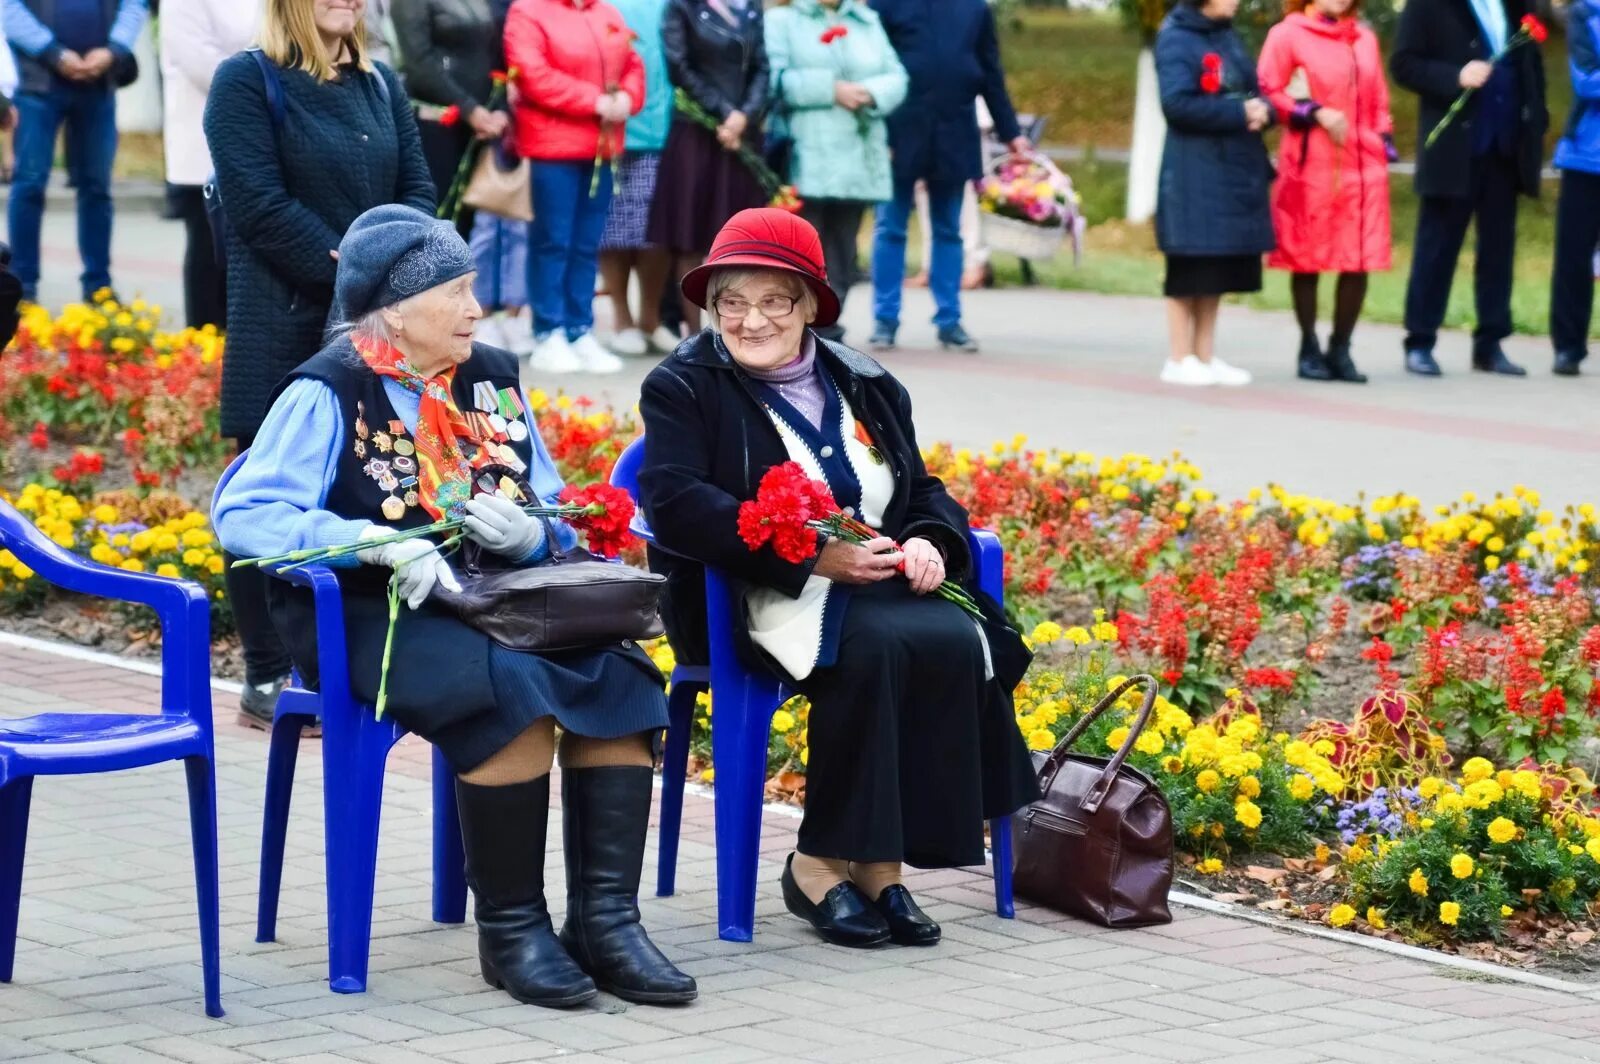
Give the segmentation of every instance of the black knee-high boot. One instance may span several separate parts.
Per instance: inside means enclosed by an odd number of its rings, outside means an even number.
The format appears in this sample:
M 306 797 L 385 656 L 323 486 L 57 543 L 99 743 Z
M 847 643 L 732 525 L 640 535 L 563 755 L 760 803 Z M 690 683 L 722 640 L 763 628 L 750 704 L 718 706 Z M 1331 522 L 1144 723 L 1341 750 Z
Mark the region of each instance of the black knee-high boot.
M 563 769 L 564 842 L 568 891 L 567 914 L 559 939 L 569 952 L 602 989 L 630 1001 L 647 1004 L 671 1004 L 691 1001 L 698 995 L 695 979 L 675 968 L 649 939 L 641 924 L 637 900 L 653 788 L 652 769 L 640 766 L 610 766 L 584 769 Z
M 596 995 L 595 983 L 581 970 L 555 935 L 544 893 L 545 853 L 551 783 L 548 775 L 535 780 L 504 786 L 480 786 L 455 780 L 469 883 L 474 891 L 481 971 L 486 982 L 522 1002 L 551 1007 L 567 1007 L 583 1003 Z

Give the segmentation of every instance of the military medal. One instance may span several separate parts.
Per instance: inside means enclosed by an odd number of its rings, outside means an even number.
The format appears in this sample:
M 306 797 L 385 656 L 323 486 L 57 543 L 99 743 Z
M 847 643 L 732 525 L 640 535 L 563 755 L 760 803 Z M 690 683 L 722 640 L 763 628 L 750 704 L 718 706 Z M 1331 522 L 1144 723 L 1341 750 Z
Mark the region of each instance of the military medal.
M 408 457 L 415 453 L 415 446 L 410 440 L 403 438 L 395 438 L 392 444 L 395 454 Z
M 519 419 L 509 421 L 506 427 L 506 433 L 513 442 L 523 442 L 528 437 L 528 431 L 524 422 Z
M 412 458 L 398 454 L 393 460 L 393 468 L 397 471 L 403 474 L 410 474 L 416 472 L 416 464 Z
M 381 505 L 381 510 L 385 518 L 392 521 L 401 519 L 405 514 L 407 503 L 395 496 L 389 495 Z
M 388 433 L 380 431 L 373 436 L 373 442 L 380 452 L 387 453 L 393 449 L 393 443 L 392 439 Z
M 367 446 L 365 441 L 358 439 L 354 444 L 354 452 L 358 458 L 365 458 L 367 455 Z

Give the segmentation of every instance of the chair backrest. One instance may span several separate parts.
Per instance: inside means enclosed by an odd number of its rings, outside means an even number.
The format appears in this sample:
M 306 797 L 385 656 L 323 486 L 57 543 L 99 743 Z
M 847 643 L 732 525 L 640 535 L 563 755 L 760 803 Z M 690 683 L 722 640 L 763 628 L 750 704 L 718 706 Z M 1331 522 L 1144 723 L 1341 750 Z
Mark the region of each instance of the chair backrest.
M 624 448 L 614 465 L 609 478 L 610 485 L 627 491 L 636 504 L 635 514 L 630 524 L 630 529 L 638 538 L 654 545 L 654 536 L 639 504 L 640 498 L 638 476 L 645 454 L 645 438 L 642 434 Z

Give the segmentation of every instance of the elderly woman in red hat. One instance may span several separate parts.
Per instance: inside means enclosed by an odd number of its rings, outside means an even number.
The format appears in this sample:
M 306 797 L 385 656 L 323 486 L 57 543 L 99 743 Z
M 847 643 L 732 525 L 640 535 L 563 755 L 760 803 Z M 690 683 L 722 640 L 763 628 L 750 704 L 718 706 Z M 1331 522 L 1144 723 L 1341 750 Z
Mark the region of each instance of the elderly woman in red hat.
M 933 945 L 941 934 L 901 882 L 901 866 L 950 867 L 984 863 L 983 820 L 1012 812 L 1037 797 L 1036 784 L 1008 694 L 1028 664 L 1028 650 L 990 601 L 981 622 L 932 592 L 947 578 L 963 581 L 971 574 L 967 514 L 922 463 L 905 388 L 875 360 L 815 333 L 838 319 L 839 302 L 829 287 L 820 239 L 809 223 L 783 211 L 763 207 L 738 213 L 722 229 L 705 264 L 684 277 L 683 295 L 710 312 L 711 326 L 684 344 L 645 379 L 641 402 L 647 450 L 640 476 L 641 503 L 658 539 L 651 564 L 669 576 L 664 616 L 680 659 L 704 655 L 703 565 L 712 565 L 742 582 L 748 625 L 748 654 L 811 700 L 806 813 L 781 882 L 786 905 L 831 942 L 848 946 Z M 767 548 L 752 553 L 737 532 L 737 511 L 770 468 L 796 461 L 880 537 L 860 546 L 829 539 L 808 562 L 788 563 Z

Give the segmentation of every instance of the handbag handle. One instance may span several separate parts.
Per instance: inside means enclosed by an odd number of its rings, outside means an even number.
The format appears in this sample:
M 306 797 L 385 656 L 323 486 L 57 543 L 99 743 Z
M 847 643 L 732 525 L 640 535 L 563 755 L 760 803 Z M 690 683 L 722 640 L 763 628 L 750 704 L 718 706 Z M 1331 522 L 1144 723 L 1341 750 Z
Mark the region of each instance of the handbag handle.
M 1096 812 L 1108 793 L 1116 777 L 1150 718 L 1158 689 L 1157 681 L 1149 674 L 1140 674 L 1125 680 L 1103 698 L 1062 737 L 1049 756 L 1041 773 L 1041 791 L 1047 794 L 1077 739 L 1130 688 L 1142 685 L 1146 688 L 1140 709 L 1121 747 L 1109 761 L 1099 779 L 1093 784 L 1080 803 L 1086 814 Z

